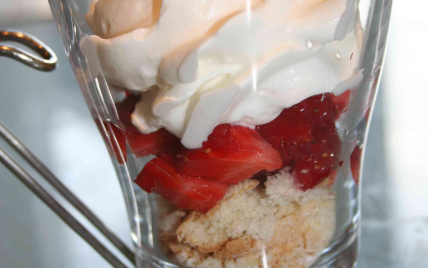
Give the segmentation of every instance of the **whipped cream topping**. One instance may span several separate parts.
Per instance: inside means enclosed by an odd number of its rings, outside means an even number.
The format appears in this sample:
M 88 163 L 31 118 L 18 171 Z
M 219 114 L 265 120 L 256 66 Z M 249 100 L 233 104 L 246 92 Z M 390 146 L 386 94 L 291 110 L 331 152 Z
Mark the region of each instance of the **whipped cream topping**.
M 107 80 L 116 86 L 142 92 L 142 100 L 137 105 L 132 117 L 132 122 L 142 133 L 151 133 L 163 127 L 182 139 L 182 144 L 188 148 L 198 148 L 217 125 L 224 123 L 238 124 L 252 127 L 273 121 L 284 108 L 288 108 L 313 95 L 329 92 L 338 94 L 361 83 L 362 75 L 359 69 L 360 47 L 356 33 L 357 1 L 351 0 L 163 0 L 158 11 L 159 2 L 150 0 L 101 0 L 94 5 L 86 17 L 97 36 L 88 37 L 95 45 L 101 68 Z M 126 19 L 138 17 L 120 10 L 133 10 L 133 2 L 137 11 L 146 6 L 150 11 L 142 11 L 139 20 L 131 22 Z M 150 26 L 140 26 L 130 29 L 129 25 L 146 25 Z M 121 2 L 127 7 L 119 8 Z M 115 27 L 106 27 L 114 22 Z
M 139 0 L 104 0 L 96 2 L 92 2 L 89 8 L 89 12 L 86 16 L 87 21 L 95 33 L 102 38 L 112 38 L 131 31 L 138 28 L 147 28 L 152 26 L 158 19 L 162 1 L 160 0 L 143 1 Z

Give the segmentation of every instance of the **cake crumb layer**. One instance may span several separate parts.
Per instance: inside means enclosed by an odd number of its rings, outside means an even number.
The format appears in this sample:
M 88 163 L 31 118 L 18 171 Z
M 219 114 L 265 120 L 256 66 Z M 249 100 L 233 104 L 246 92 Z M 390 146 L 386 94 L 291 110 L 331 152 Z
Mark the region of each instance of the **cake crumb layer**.
M 335 229 L 335 198 L 331 183 L 327 180 L 311 190 L 301 191 L 293 185 L 294 178 L 289 174 L 283 171 L 274 176 L 270 176 L 264 184 L 260 184 L 258 180 L 247 180 L 233 187 L 222 201 L 206 214 L 195 212 L 187 212 L 179 209 L 170 211 L 161 216 L 159 229 L 162 239 L 168 246 L 180 264 L 185 267 L 209 268 L 220 267 L 230 268 L 259 267 L 264 267 L 293 268 L 307 267 L 313 263 L 329 242 Z

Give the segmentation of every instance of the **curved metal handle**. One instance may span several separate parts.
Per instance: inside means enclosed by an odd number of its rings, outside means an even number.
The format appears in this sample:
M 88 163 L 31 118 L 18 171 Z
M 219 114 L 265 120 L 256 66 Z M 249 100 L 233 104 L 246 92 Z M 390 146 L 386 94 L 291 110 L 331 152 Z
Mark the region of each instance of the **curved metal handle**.
M 0 42 L 5 41 L 12 41 L 20 43 L 25 45 L 35 51 L 40 56 L 34 55 L 28 52 L 14 46 L 8 45 L 0 45 L 0 56 L 5 56 L 14 59 L 23 63 L 35 69 L 42 71 L 53 71 L 56 67 L 57 61 L 57 57 L 55 53 L 45 44 L 32 35 L 18 31 L 10 30 L 5 31 L 0 31 Z

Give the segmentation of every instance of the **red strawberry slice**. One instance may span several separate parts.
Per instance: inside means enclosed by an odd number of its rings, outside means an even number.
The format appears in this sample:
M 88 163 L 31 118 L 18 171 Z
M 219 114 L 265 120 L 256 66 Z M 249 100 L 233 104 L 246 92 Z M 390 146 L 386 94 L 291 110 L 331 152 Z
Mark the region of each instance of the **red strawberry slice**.
M 179 173 L 184 175 L 200 177 L 228 184 L 236 184 L 243 180 L 247 179 L 262 170 L 272 171 L 278 169 L 283 165 L 279 153 L 254 130 L 241 126 L 233 126 L 225 124 L 216 127 L 206 142 L 203 143 L 202 148 L 193 150 L 183 149 L 181 155 L 178 156 L 176 165 Z
M 107 132 L 109 140 L 111 143 L 114 155 L 116 158 L 119 164 L 124 165 L 127 160 L 126 138 L 119 128 L 117 127 L 113 124 L 109 122 L 103 121 L 103 123 Z
M 296 177 L 298 186 L 303 190 L 311 189 L 321 182 L 324 179 L 328 177 L 334 165 L 336 157 L 330 153 L 331 151 L 326 144 L 315 144 L 311 146 L 312 152 L 309 157 L 303 160 L 297 161 L 292 173 Z
M 321 172 L 317 172 L 317 171 L 314 167 L 313 163 L 309 162 L 302 162 L 304 161 L 297 163 L 295 169 L 293 170 L 292 175 L 297 178 L 296 184 L 300 189 L 305 190 L 312 189 L 326 178 L 327 178 L 331 170 L 329 167 L 328 169 Z
M 333 151 L 337 152 L 340 148 L 340 141 L 336 128 L 335 124 L 332 120 L 330 122 L 313 126 L 312 130 L 313 132 L 312 136 L 313 138 L 312 142 L 313 144 L 322 143 L 326 143 Z
M 154 158 L 144 168 L 135 181 L 135 183 L 148 193 L 154 192 L 159 194 L 177 206 L 183 209 L 196 210 L 194 211 L 206 212 L 217 204 L 224 196 L 228 188 L 226 184 L 204 179 L 198 177 L 194 177 L 178 174 L 168 159 L 160 158 Z
M 341 144 L 333 122 L 327 122 L 329 123 L 313 126 L 313 138 L 311 148 L 311 153 L 303 159 L 296 161 L 296 165 L 293 171 L 293 175 L 297 178 L 297 183 L 301 189 L 305 190 L 313 188 L 329 175 L 332 170 L 337 166 L 338 162 Z
M 334 122 L 336 115 L 336 108 L 331 99 L 331 95 L 327 93 L 313 96 L 290 108 L 284 109 L 280 115 L 273 121 L 264 125 L 258 126 L 257 130 L 263 138 L 271 144 L 274 148 L 280 152 L 284 166 L 290 168 L 297 179 L 297 184 L 304 190 L 312 188 L 319 183 L 330 174 L 337 164 L 341 145 Z
M 328 93 L 316 95 L 306 99 L 293 107 L 299 111 L 305 114 L 306 117 L 310 120 L 312 124 L 318 124 L 323 123 L 329 121 L 334 116 L 334 112 L 333 105 L 331 99 L 331 95 Z
M 132 126 L 133 127 L 129 127 L 125 130 L 125 134 L 129 145 L 133 153 L 138 157 L 150 155 L 156 155 L 160 153 L 177 153 L 181 146 L 180 140 L 174 135 L 162 128 L 155 132 L 148 134 L 142 134 L 139 130 Z
M 301 159 L 304 156 L 310 153 L 310 148 L 312 137 L 312 127 L 309 119 L 304 112 L 301 111 L 295 106 L 288 109 L 284 109 L 282 113 L 273 121 L 265 125 L 261 125 L 256 128 L 261 137 L 262 137 L 268 142 L 280 153 L 284 166 L 288 166 L 294 161 Z
M 115 104 L 116 106 L 120 120 L 126 128 L 123 132 L 133 153 L 138 157 L 150 155 L 155 155 L 159 153 L 170 152 L 178 152 L 180 145 L 179 139 L 165 129 L 159 129 L 158 131 L 148 134 L 141 133 L 131 122 L 131 115 L 135 109 L 135 105 L 140 101 L 141 96 L 137 95 L 127 94 L 127 98 L 121 102 Z
M 127 98 L 120 102 L 116 103 L 115 103 L 119 118 L 124 126 L 127 127 L 133 126 L 132 122 L 131 121 L 131 115 L 133 112 L 137 103 L 140 101 L 141 96 L 137 95 L 129 94 L 127 94 Z
M 362 153 L 362 149 L 358 146 L 356 146 L 353 151 L 350 157 L 351 170 L 355 183 L 358 185 L 360 177 L 360 169 Z

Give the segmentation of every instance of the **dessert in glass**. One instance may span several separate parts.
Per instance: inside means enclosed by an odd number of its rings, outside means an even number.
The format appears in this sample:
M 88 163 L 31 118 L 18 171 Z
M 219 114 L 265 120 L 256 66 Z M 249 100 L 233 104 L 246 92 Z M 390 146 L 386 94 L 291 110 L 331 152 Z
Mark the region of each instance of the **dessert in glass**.
M 364 140 L 382 63 L 392 1 L 379 0 L 100 0 L 95 2 L 74 0 L 50 0 L 51 6 L 77 79 L 93 116 L 104 138 L 119 177 L 127 206 L 139 267 L 354 267 L 357 257 L 359 210 L 359 181 Z

